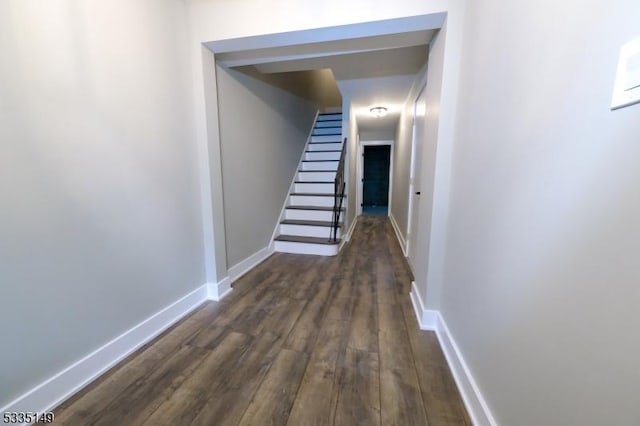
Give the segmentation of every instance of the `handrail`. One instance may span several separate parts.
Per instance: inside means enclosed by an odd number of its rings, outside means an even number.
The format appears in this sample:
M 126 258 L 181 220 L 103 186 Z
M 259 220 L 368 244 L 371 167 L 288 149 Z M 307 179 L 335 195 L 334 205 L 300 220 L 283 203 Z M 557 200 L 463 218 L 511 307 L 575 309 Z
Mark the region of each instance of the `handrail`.
M 344 165 L 347 142 L 347 138 L 344 138 L 343 144 L 334 182 L 334 196 L 333 217 L 329 241 L 334 243 L 337 242 L 337 232 L 340 225 L 340 215 L 341 215 L 345 189 L 344 172 Z

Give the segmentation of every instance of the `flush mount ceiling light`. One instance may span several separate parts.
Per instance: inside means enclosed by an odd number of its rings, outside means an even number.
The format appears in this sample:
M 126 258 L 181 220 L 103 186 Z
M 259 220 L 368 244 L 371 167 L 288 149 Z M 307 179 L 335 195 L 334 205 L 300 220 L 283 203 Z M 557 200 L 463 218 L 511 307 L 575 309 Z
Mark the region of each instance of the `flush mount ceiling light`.
M 379 107 L 374 107 L 370 109 L 370 113 L 375 117 L 380 118 L 386 116 L 387 112 L 388 111 L 386 107 L 382 107 L 378 106 Z

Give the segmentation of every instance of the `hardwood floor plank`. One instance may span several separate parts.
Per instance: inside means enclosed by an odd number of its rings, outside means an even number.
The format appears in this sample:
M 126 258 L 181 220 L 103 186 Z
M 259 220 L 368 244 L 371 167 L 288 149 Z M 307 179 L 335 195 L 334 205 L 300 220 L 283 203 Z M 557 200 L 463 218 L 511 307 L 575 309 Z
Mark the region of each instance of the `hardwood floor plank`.
M 339 426 L 362 425 L 371 426 L 380 424 L 380 394 L 378 354 L 369 352 L 347 349 L 339 381 L 338 398 L 334 425 Z
M 381 401 L 381 422 L 385 425 L 424 425 L 428 423 L 418 379 L 411 347 L 401 306 L 397 303 L 379 300 L 378 306 L 379 318 L 380 387 Z
M 278 336 L 284 340 L 287 338 L 290 332 L 295 325 L 303 310 L 306 305 L 306 301 L 286 298 L 286 303 L 279 304 L 277 308 L 270 312 L 258 326 L 256 332 L 259 333 L 263 333 L 268 332 Z
M 268 332 L 254 338 L 250 346 L 234 360 L 224 372 L 224 378 L 218 378 L 215 382 L 208 385 L 206 403 L 191 422 L 190 424 L 196 426 L 223 425 L 236 425 L 242 417 L 260 384 L 269 370 L 275 357 L 280 350 L 283 338 Z
M 286 424 L 296 395 L 306 368 L 308 358 L 307 354 L 286 349 L 282 349 L 274 361 L 270 369 L 253 398 L 239 424 L 243 426 L 264 425 L 278 426 Z
M 426 417 L 418 383 L 414 372 L 409 368 L 403 368 L 391 369 L 381 368 L 380 379 L 381 411 L 381 424 L 386 425 L 429 425 Z
M 310 359 L 287 424 L 292 426 L 305 425 L 329 425 L 333 424 L 337 399 L 337 384 L 339 371 L 343 360 L 349 327 L 344 321 L 326 320 Z
M 318 334 L 321 327 L 322 321 L 327 311 L 328 310 L 332 287 L 330 280 L 324 280 L 317 284 L 317 292 L 312 299 L 307 302 L 293 329 L 287 337 L 284 347 L 290 349 L 306 353 L 310 353 L 315 345 Z
M 399 303 L 378 303 L 379 321 L 379 351 L 381 355 L 381 366 L 391 368 L 409 366 L 414 366 L 414 358 L 404 320 L 404 313 Z
M 355 304 L 355 299 L 349 296 L 347 297 L 339 297 L 336 295 L 333 296 L 330 301 L 329 307 L 324 318 L 328 320 L 347 322 L 351 321 Z M 344 281 L 341 281 L 338 286 L 345 286 Z
M 307 300 L 311 300 L 317 293 L 318 289 L 317 284 L 323 280 L 323 276 L 328 272 L 328 269 L 335 269 L 335 263 L 328 258 L 320 256 L 303 256 L 297 258 L 299 267 L 295 270 L 295 274 L 292 278 L 293 282 L 289 289 L 288 296 L 294 299 Z
M 356 277 L 357 285 L 354 290 L 353 299 L 353 309 L 350 323 L 351 327 L 348 345 L 350 348 L 363 351 L 378 352 L 378 328 L 377 297 L 375 293 L 375 279 L 369 274 L 363 274 Z
M 234 332 L 230 332 L 221 342 L 203 361 L 198 367 L 166 401 L 142 424 L 151 426 L 156 425 L 164 425 L 187 424 L 191 423 L 207 403 L 210 398 L 215 397 L 215 390 L 222 384 L 227 382 L 230 375 L 237 363 L 237 359 L 245 356 L 253 337 Z
M 413 355 L 416 361 L 416 371 L 423 398 L 426 414 L 430 424 L 435 425 L 451 426 L 458 425 L 468 426 L 472 424 L 446 360 L 439 345 L 435 332 L 420 330 L 409 298 L 399 298 L 399 302 L 403 311 Z M 410 283 L 413 278 L 392 229 L 388 229 L 387 234 L 388 242 L 394 274 L 398 282 L 406 292 L 410 292 Z
M 173 394 L 190 375 L 196 370 L 198 366 L 210 352 L 203 349 L 187 346 L 183 346 L 164 362 L 147 377 L 134 383 L 117 396 L 99 417 L 89 423 L 101 426 L 110 426 L 121 423 L 125 419 L 128 424 L 141 424 L 166 401 L 170 399 Z

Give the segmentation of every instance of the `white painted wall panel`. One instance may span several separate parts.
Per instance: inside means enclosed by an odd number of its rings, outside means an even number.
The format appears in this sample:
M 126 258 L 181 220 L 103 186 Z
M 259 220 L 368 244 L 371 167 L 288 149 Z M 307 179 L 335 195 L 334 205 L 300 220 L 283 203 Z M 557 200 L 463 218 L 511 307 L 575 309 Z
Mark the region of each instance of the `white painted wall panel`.
M 0 2 L 0 195 L 3 204 L 0 210 L 0 336 L 0 407 L 175 301 L 205 283 L 198 170 L 194 132 L 185 5 L 179 1 L 8 1 Z
M 640 370 L 638 360 L 640 349 L 640 271 L 638 260 L 640 249 L 640 104 L 613 112 L 609 110 L 620 44 L 638 36 L 640 5 L 636 0 L 539 2 L 505 2 L 491 0 L 469 3 L 454 156 L 446 275 L 442 298 L 442 313 L 496 418 L 500 425 L 639 425 Z

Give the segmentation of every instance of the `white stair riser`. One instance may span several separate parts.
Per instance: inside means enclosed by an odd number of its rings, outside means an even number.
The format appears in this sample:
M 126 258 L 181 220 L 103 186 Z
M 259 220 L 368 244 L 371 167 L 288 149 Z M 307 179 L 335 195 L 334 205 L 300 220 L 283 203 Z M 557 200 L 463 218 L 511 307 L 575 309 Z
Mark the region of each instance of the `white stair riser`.
M 340 113 L 334 113 L 332 114 L 318 115 L 317 121 L 319 122 L 323 121 L 338 120 L 342 120 L 342 114 Z
M 304 170 L 324 170 L 337 171 L 338 161 L 327 161 L 325 162 L 303 162 L 301 169 Z
M 286 209 L 285 214 L 285 219 L 302 220 L 333 221 L 333 211 L 313 210 Z
M 337 244 L 332 245 L 303 243 L 283 241 L 275 241 L 274 247 L 275 251 L 280 252 L 302 254 L 329 256 L 335 256 L 337 253 L 339 245 Z
M 311 143 L 318 142 L 342 142 L 342 136 L 340 135 L 312 135 L 311 139 Z
M 280 234 L 284 235 L 305 236 L 310 237 L 329 238 L 332 233 L 332 228 L 323 226 L 292 225 L 290 224 L 281 224 L 279 228 Z M 341 236 L 341 231 L 338 227 L 337 236 L 339 239 Z
M 334 197 L 322 196 L 310 196 L 294 195 L 289 196 L 289 205 L 296 206 L 314 206 L 333 207 L 334 203 Z
M 324 152 L 318 151 L 316 152 L 305 152 L 305 160 L 339 160 L 341 152 Z
M 316 128 L 332 127 L 336 127 L 341 128 L 342 124 L 342 120 L 329 120 L 325 121 L 320 121 L 316 122 L 315 127 Z
M 294 183 L 294 192 L 299 193 L 334 193 L 335 185 L 332 183 L 313 184 L 309 183 Z
M 336 135 L 341 136 L 341 128 L 331 128 L 327 127 L 325 128 L 319 127 L 321 128 L 315 127 L 312 133 L 313 136 L 326 135 Z
M 310 143 L 308 147 L 308 151 L 328 151 L 341 150 L 342 148 L 342 143 Z
M 297 176 L 297 181 L 333 181 L 336 176 L 336 172 L 330 171 L 325 172 L 299 172 Z

